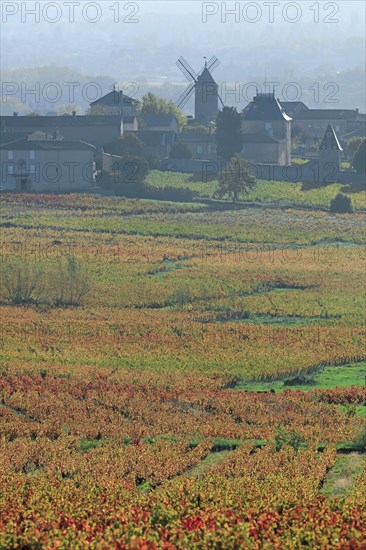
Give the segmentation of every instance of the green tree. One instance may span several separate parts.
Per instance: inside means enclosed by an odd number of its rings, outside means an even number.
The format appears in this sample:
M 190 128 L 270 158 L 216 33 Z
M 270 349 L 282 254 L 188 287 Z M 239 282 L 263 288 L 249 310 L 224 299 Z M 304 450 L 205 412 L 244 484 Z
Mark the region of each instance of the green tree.
M 149 170 L 148 162 L 143 158 L 129 155 L 125 155 L 118 163 L 115 163 L 113 176 L 115 193 L 118 195 L 129 197 L 139 197 L 144 189 L 144 183 Z
M 236 153 L 240 153 L 242 149 L 243 140 L 241 127 L 242 123 L 241 114 L 237 112 L 237 109 L 233 107 L 223 107 L 222 111 L 219 111 L 216 123 L 216 137 L 217 151 L 218 155 L 226 160 L 230 160 Z
M 256 181 L 250 172 L 248 163 L 240 154 L 235 154 L 230 161 L 220 176 L 218 189 L 216 195 L 219 199 L 227 195 L 233 202 L 237 202 L 240 194 L 245 194 L 254 188 Z
M 357 174 L 364 174 L 366 171 L 366 139 L 363 139 L 363 140 L 360 144 L 353 158 L 352 164 L 354 169 L 356 170 Z
M 330 204 L 330 212 L 335 213 L 352 213 L 353 211 L 353 207 L 351 198 L 347 195 L 340 193 L 338 193 L 332 200 Z
M 191 151 L 185 143 L 177 142 L 173 145 L 173 146 L 170 152 L 170 158 L 175 159 L 191 159 L 192 155 Z
M 359 148 L 361 144 L 365 141 L 365 138 L 358 136 L 350 139 L 346 147 L 345 151 L 348 159 L 352 160 L 353 159 L 355 154 Z
M 116 155 L 121 156 L 129 155 L 130 156 L 142 156 L 142 151 L 144 146 L 141 140 L 136 136 L 132 134 L 124 134 L 124 135 L 111 143 L 107 144 L 104 148 L 105 152 Z
M 186 117 L 181 110 L 177 107 L 173 101 L 164 99 L 150 92 L 143 96 L 138 108 L 140 115 L 171 115 L 175 116 L 178 122 L 180 128 L 186 125 L 187 121 Z
M 205 134 L 208 134 L 211 130 L 206 126 L 202 124 L 192 123 L 193 124 L 189 124 L 182 129 L 183 132 L 186 133 Z

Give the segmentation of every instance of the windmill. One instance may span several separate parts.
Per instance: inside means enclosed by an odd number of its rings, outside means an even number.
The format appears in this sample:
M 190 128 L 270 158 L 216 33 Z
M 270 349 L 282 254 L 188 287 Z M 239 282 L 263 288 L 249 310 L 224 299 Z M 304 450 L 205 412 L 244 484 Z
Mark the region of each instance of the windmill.
M 180 108 L 184 107 L 194 92 L 195 96 L 195 119 L 204 124 L 208 124 L 217 117 L 218 107 L 218 100 L 224 106 L 218 92 L 218 86 L 211 74 L 217 67 L 221 63 L 214 55 L 208 62 L 205 58 L 205 63 L 203 69 L 198 73 L 193 69 L 183 57 L 180 57 L 176 63 L 179 68 L 186 77 L 190 84 L 177 100 L 176 105 Z

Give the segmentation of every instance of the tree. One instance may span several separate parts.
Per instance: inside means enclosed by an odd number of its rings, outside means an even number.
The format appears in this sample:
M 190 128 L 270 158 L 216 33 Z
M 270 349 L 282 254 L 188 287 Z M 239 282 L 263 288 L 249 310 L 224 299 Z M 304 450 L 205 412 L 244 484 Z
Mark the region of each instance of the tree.
M 77 114 L 82 114 L 82 110 L 80 106 L 79 106 L 74 103 L 70 103 L 63 105 L 57 109 L 57 114 L 61 115 L 65 113 L 71 115 L 75 112 Z
M 209 134 L 210 130 L 206 125 L 200 124 L 195 123 L 193 124 L 189 124 L 182 129 L 183 132 L 186 133 L 205 134 Z
M 230 160 L 236 153 L 240 153 L 242 149 L 243 140 L 241 127 L 242 123 L 241 115 L 235 107 L 223 107 L 223 111 L 219 111 L 216 123 L 216 137 L 217 151 L 218 155 L 226 160 Z
M 107 106 L 97 104 L 89 108 L 86 112 L 87 115 L 92 116 L 102 116 L 114 114 L 113 113 Z
M 330 212 L 335 213 L 352 213 L 353 209 L 352 202 L 350 197 L 344 194 L 340 193 L 338 193 L 332 200 L 330 204 Z
M 175 116 L 178 122 L 180 128 L 186 125 L 187 121 L 186 117 L 180 109 L 175 105 L 173 101 L 164 99 L 150 92 L 143 96 L 138 108 L 140 115 L 171 115 Z
M 125 155 L 119 162 L 114 164 L 114 171 L 113 175 L 114 179 L 114 187 L 116 195 L 121 195 L 129 197 L 136 197 L 140 196 L 144 188 L 145 179 L 149 171 L 149 166 L 147 161 L 143 158 L 129 155 Z
M 144 146 L 141 140 L 136 136 L 132 134 L 124 134 L 124 135 L 111 143 L 107 144 L 104 148 L 105 152 L 115 155 L 122 156 L 126 155 L 135 156 L 142 156 L 142 151 Z
M 357 174 L 364 174 L 366 171 L 366 139 L 363 139 L 363 140 L 360 144 L 353 158 L 352 164 L 354 169 L 355 169 Z
M 175 159 L 191 159 L 192 155 L 191 151 L 185 143 L 177 142 L 173 145 L 173 146 L 170 152 L 170 158 Z
M 256 181 L 250 172 L 248 162 L 242 158 L 240 154 L 235 154 L 220 176 L 218 189 L 216 193 L 217 198 L 221 198 L 227 195 L 233 202 L 237 202 L 239 195 L 247 193 L 254 188 Z
M 353 159 L 355 154 L 361 145 L 365 140 L 366 139 L 360 136 L 356 136 L 356 137 L 351 138 L 348 143 L 345 150 L 348 159 L 352 160 Z

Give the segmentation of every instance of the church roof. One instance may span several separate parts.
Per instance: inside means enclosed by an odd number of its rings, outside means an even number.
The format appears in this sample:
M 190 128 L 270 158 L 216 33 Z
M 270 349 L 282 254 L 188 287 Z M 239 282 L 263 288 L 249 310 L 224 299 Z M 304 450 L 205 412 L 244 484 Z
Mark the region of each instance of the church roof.
M 319 147 L 319 150 L 334 150 L 343 151 L 333 127 L 331 124 L 329 124 Z
M 109 93 L 93 102 L 90 104 L 91 106 L 95 105 L 112 106 L 122 105 L 123 106 L 131 105 L 135 105 L 139 103 L 139 101 L 131 97 L 126 95 L 121 91 L 116 91 L 114 90 Z
M 292 121 L 291 117 L 289 117 L 281 106 L 279 102 L 275 97 L 274 93 L 258 93 L 256 97 L 254 97 L 252 102 L 243 110 L 243 117 L 245 121 L 272 121 L 277 120 Z

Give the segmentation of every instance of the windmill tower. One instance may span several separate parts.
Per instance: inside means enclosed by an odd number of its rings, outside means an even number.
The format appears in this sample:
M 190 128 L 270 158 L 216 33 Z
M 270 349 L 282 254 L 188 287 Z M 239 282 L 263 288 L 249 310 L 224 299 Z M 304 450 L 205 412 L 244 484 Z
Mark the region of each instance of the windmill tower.
M 218 111 L 218 105 L 219 101 L 223 104 L 218 92 L 218 86 L 211 74 L 220 63 L 214 55 L 208 62 L 205 57 L 205 64 L 200 73 L 196 73 L 183 57 L 179 58 L 176 64 L 191 84 L 182 94 L 178 99 L 176 103 L 179 108 L 183 108 L 194 92 L 195 95 L 195 118 L 197 122 L 208 125 L 212 121 L 216 119 Z

